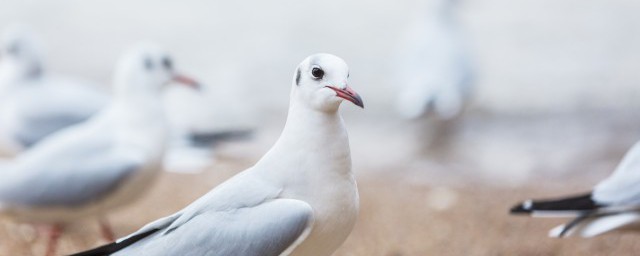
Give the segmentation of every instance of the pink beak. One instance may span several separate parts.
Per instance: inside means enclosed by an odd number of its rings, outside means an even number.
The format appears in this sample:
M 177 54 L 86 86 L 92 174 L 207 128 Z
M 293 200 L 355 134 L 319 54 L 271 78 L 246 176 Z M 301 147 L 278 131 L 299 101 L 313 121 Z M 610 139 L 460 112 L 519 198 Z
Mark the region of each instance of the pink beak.
M 364 108 L 363 102 L 361 98 L 353 89 L 346 85 L 344 89 L 342 89 L 332 86 L 325 86 L 335 91 L 337 96 L 347 100 L 362 108 Z
M 201 87 L 199 83 L 193 79 L 189 77 L 179 74 L 174 74 L 172 81 L 188 86 L 194 89 L 199 90 Z

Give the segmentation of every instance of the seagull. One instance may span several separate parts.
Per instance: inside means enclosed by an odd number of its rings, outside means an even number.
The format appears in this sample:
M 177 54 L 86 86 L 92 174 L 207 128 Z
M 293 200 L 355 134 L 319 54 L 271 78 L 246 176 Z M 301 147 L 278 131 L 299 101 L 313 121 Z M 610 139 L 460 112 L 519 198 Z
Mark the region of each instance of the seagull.
M 170 56 L 158 46 L 143 43 L 125 54 L 117 66 L 114 83 L 114 98 L 108 106 L 86 122 L 61 131 L 47 138 L 9 163 L 2 165 L 0 184 L 0 214 L 22 221 L 49 226 L 47 255 L 53 255 L 59 237 L 65 225 L 81 218 L 98 217 L 104 238 L 113 242 L 113 234 L 104 216 L 109 210 L 126 204 L 139 197 L 153 181 L 159 171 L 164 151 L 167 128 L 160 92 L 169 82 L 177 82 L 196 87 L 196 82 L 175 72 Z
M 431 113 L 443 120 L 448 120 L 460 115 L 470 95 L 473 72 L 470 58 L 464 38 L 453 16 L 456 0 L 429 0 L 425 6 L 419 6 L 419 14 L 406 32 L 405 39 L 398 44 L 397 79 L 400 89 L 396 104 L 398 112 L 401 116 L 407 119 L 415 119 Z M 429 15 L 424 15 L 423 10 L 429 10 Z
M 0 45 L 0 135 L 3 149 L 14 154 L 32 146 L 53 133 L 65 128 L 85 121 L 104 107 L 109 101 L 109 95 L 91 84 L 79 79 L 70 79 L 49 74 L 45 67 L 40 42 L 29 29 L 19 25 L 13 25 L 4 31 Z
M 579 236 L 584 237 L 593 237 L 617 229 L 631 226 L 640 222 L 640 144 L 638 141 L 628 152 L 612 174 L 607 178 L 596 185 L 591 192 L 576 195 L 553 200 L 528 200 L 513 207 L 510 212 L 514 214 L 527 214 L 533 217 L 569 217 L 574 219 L 566 224 L 558 226 L 549 232 L 549 236 L 554 237 Z
M 164 94 L 164 102 L 167 109 L 167 115 L 171 130 L 171 137 L 164 161 L 165 170 L 169 172 L 188 173 L 196 173 L 204 170 L 215 162 L 215 148 L 221 143 L 246 140 L 252 136 L 252 130 L 247 128 L 247 124 L 242 124 L 242 120 L 251 115 L 243 115 L 232 106 L 221 103 L 214 90 L 209 86 L 203 85 L 200 91 L 196 92 L 187 88 L 176 87 L 168 89 Z
M 239 173 L 175 214 L 156 220 L 114 243 L 74 255 L 76 256 L 99 255 L 263 255 L 330 255 L 342 244 L 353 228 L 358 212 L 358 195 L 356 181 L 351 169 L 350 149 L 346 130 L 338 111 L 341 101 L 347 100 L 363 108 L 362 98 L 346 83 L 349 75 L 347 64 L 339 57 L 329 54 L 316 54 L 308 57 L 297 67 L 292 84 L 288 116 L 283 132 L 273 147 L 253 166 Z

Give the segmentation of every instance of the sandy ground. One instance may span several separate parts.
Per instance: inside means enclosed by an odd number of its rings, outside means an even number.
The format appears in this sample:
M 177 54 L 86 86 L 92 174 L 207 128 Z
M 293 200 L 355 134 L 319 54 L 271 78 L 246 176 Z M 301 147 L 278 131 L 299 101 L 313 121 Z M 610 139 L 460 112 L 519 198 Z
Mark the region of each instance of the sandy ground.
M 431 132 L 419 133 L 421 129 L 434 129 L 424 124 L 408 124 L 389 120 L 374 127 L 358 118 L 347 119 L 347 125 L 350 129 L 354 168 L 357 175 L 361 197 L 361 213 L 353 233 L 335 255 L 626 255 L 640 250 L 639 234 L 616 232 L 592 239 L 551 239 L 546 237 L 547 231 L 565 220 L 559 219 L 530 219 L 525 217 L 508 215 L 508 209 L 516 202 L 533 197 L 551 197 L 585 191 L 611 172 L 628 146 L 639 137 L 636 127 L 640 127 L 640 119 L 618 113 L 614 115 L 606 112 L 587 115 L 502 116 L 497 118 L 476 113 L 466 118 L 455 131 L 448 147 L 439 146 L 439 150 L 429 150 L 419 146 L 418 140 L 427 140 Z M 276 139 L 281 127 L 275 124 L 258 134 L 254 140 L 243 143 L 223 145 L 218 151 L 218 161 L 205 172 L 198 174 L 162 173 L 158 183 L 135 204 L 118 210 L 109 217 L 118 236 L 126 235 L 150 221 L 177 211 L 231 176 L 251 165 Z M 42 255 L 45 245 L 44 237 L 38 237 L 30 226 L 3 220 L 0 224 L 0 255 Z M 96 221 L 85 220 L 70 226 L 61 241 L 60 254 L 71 253 L 106 243 L 100 238 Z M 407 132 L 391 133 L 399 126 L 403 126 Z M 377 138 L 377 144 L 372 144 L 371 138 Z
M 548 196 L 575 191 L 579 186 L 560 187 L 542 192 L 534 187 L 524 187 L 517 189 L 497 189 L 470 185 L 448 187 L 410 184 L 391 178 L 361 178 L 359 188 L 361 195 L 361 213 L 354 232 L 335 255 L 386 255 L 390 256 L 411 255 L 623 255 L 640 250 L 637 234 L 615 233 L 593 239 L 572 239 L 558 240 L 545 237 L 547 230 L 562 222 L 552 219 L 533 220 L 523 217 L 508 216 L 507 209 L 515 202 L 531 195 Z M 212 171 L 197 175 L 163 174 L 158 184 L 134 206 L 125 208 L 110 216 L 117 235 L 122 236 L 137 229 L 147 222 L 178 210 L 247 164 L 218 163 Z M 31 227 L 3 221 L 3 227 L 0 231 L 0 255 L 42 255 L 44 248 L 44 238 L 35 236 Z M 70 253 L 105 243 L 99 236 L 97 225 L 91 221 L 84 221 L 71 226 L 61 240 L 60 254 Z

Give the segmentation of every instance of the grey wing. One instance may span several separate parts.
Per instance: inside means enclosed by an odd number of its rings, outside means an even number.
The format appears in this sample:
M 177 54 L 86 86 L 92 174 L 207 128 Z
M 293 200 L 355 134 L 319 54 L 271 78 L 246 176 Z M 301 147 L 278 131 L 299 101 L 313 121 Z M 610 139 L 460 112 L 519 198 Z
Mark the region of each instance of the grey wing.
M 45 154 L 33 159 L 13 164 L 11 169 L 5 171 L 5 178 L 0 184 L 0 203 L 5 205 L 28 206 L 77 206 L 100 199 L 119 186 L 126 178 L 143 164 L 140 159 L 116 150 L 108 146 L 100 146 L 86 147 L 86 153 L 78 150 L 59 151 L 49 154 Z
M 67 113 L 63 113 L 43 114 L 41 115 L 34 113 L 36 115 L 26 116 L 24 118 L 24 127 L 16 131 L 15 136 L 19 143 L 26 147 L 30 147 L 37 143 L 46 137 L 58 131 L 87 120 L 91 115 L 79 116 L 81 115 L 74 115 Z
M 21 94 L 17 95 L 21 100 L 15 102 L 19 117 L 18 126 L 15 136 L 24 146 L 29 147 L 37 143 L 44 138 L 60 130 L 85 121 L 95 114 L 105 106 L 107 97 L 103 95 L 86 88 L 75 86 L 61 92 L 69 86 L 64 87 L 64 84 L 60 84 L 61 88 L 54 87 L 54 88 L 47 87 L 21 91 Z
M 225 211 L 213 211 L 200 213 L 170 232 L 158 232 L 119 251 L 113 255 L 171 255 L 200 256 L 204 255 L 217 256 L 229 255 L 258 256 L 276 256 L 294 248 L 305 239 L 311 229 L 313 218 L 313 209 L 306 203 L 298 200 L 286 199 L 278 199 L 265 202 L 257 206 Z M 167 229 L 170 223 L 166 223 Z

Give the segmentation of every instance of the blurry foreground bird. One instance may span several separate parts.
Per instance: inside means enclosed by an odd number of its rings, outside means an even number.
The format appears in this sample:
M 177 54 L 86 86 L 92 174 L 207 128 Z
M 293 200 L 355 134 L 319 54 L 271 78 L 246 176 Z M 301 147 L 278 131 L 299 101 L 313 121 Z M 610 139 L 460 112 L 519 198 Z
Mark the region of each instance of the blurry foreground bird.
M 575 236 L 592 237 L 617 229 L 631 227 L 640 222 L 640 141 L 628 152 L 611 176 L 597 184 L 592 191 L 578 195 L 551 200 L 528 200 L 513 207 L 510 212 L 514 214 L 525 214 L 535 217 L 566 217 L 573 218 L 573 220 L 550 231 L 548 236 L 557 237 Z

